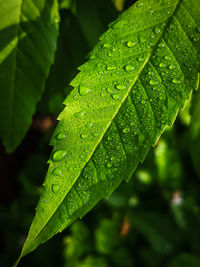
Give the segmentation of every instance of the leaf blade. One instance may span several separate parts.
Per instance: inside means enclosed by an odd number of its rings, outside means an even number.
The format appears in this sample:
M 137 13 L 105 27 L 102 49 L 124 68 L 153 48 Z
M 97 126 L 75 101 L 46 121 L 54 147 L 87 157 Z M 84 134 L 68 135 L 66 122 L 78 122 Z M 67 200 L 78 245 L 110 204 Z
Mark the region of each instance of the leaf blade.
M 2 89 L 0 93 L 0 104 L 1 108 L 0 117 L 0 134 L 7 151 L 12 152 L 19 144 L 24 136 L 30 125 L 37 101 L 39 100 L 43 91 L 46 78 L 47 78 L 50 66 L 53 60 L 56 47 L 56 41 L 58 33 L 58 9 L 56 0 L 52 0 L 48 3 L 45 1 L 31 1 L 27 0 L 15 1 L 1 1 L 2 8 L 0 14 L 4 19 L 4 14 L 8 14 L 1 24 L 0 35 L 2 40 L 0 56 L 0 74 L 1 72 L 0 84 Z

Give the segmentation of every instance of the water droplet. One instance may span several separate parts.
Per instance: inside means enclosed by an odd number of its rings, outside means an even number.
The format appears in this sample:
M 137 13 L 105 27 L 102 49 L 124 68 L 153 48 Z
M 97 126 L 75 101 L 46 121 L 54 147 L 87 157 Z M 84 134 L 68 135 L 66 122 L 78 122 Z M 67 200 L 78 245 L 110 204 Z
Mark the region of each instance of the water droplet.
M 64 139 L 65 137 L 64 133 L 60 133 L 57 135 L 57 139 L 60 140 Z
M 131 130 L 128 128 L 124 128 L 123 131 L 125 133 L 127 133 Z
M 60 189 L 60 186 L 57 184 L 53 184 L 52 186 L 52 190 L 56 195 Z
M 169 68 L 170 69 L 175 69 L 175 66 L 174 65 L 170 65 Z
M 135 5 L 139 8 L 143 6 L 144 4 L 139 2 L 140 3 L 138 3 Z
M 108 88 L 105 90 L 109 93 L 112 93 L 113 92 L 112 89 Z
M 54 151 L 53 157 L 53 161 L 59 161 L 63 159 L 66 154 L 66 151 L 64 150 L 59 150 L 55 152 Z
M 167 60 L 172 59 L 168 56 L 165 56 L 166 61 Z
M 112 157 L 110 158 L 112 162 L 113 161 L 115 160 L 115 157 Z
M 102 47 L 106 48 L 110 48 L 111 46 L 111 44 L 106 43 L 102 45 L 104 46 Z
M 109 67 L 110 66 L 106 67 L 106 70 L 110 71 L 115 69 L 116 67 L 115 66 Z
M 116 84 L 116 89 L 120 90 L 124 90 L 125 88 L 123 85 L 119 84 L 117 86 Z
M 126 65 L 125 68 L 126 71 L 128 72 L 134 70 L 134 67 L 130 65 Z
M 94 123 L 88 122 L 86 125 L 86 127 L 91 127 L 93 124 Z
M 156 85 L 157 83 L 158 82 L 154 80 L 150 80 L 149 84 L 150 83 L 152 85 Z
M 113 94 L 112 93 L 112 97 L 114 100 L 118 100 L 119 99 L 119 95 Z
M 85 113 L 85 111 L 82 111 L 74 113 L 74 115 L 77 119 L 78 118 L 82 117 Z
M 160 43 L 158 46 L 160 47 L 164 47 L 165 46 L 164 43 Z
M 85 149 L 84 150 L 85 153 L 89 153 L 89 150 Z
M 176 84 L 180 83 L 180 80 L 174 79 L 171 81 Z
M 112 53 L 108 53 L 108 56 L 111 57 L 112 55 Z
M 154 31 L 155 34 L 159 34 L 161 32 L 160 28 L 156 27 Z
M 115 22 L 112 24 L 113 29 L 114 27 L 114 29 L 121 28 L 124 24 L 128 23 L 124 20 L 119 20 Z
M 112 164 L 111 166 L 111 163 L 107 163 L 106 167 L 107 166 L 109 168 L 111 168 Z
M 105 95 L 105 93 L 100 93 L 100 94 L 103 98 Z
M 96 137 L 100 134 L 96 132 L 95 132 L 91 134 L 95 137 Z
M 159 66 L 160 67 L 162 68 L 166 66 L 165 65 L 164 63 L 160 63 Z
M 85 139 L 89 136 L 87 134 L 83 134 L 82 132 L 81 137 L 83 139 Z
M 79 93 L 81 96 L 85 96 L 92 90 L 83 85 L 80 85 L 79 88 Z
M 53 174 L 57 176 L 61 176 L 62 175 L 62 171 L 60 167 L 56 167 L 53 171 Z
M 140 62 L 144 60 L 142 57 L 138 57 L 140 58 L 138 59 Z
M 131 41 L 129 41 L 126 43 L 127 47 L 130 47 L 128 48 L 135 46 L 135 43 Z

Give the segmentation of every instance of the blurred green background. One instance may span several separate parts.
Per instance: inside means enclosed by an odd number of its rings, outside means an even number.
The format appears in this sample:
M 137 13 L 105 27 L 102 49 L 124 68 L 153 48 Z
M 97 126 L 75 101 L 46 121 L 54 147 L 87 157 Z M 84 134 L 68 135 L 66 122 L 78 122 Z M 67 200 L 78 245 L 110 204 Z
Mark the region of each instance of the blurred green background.
M 144 266 L 151 267 L 200 267 L 200 140 L 200 94 L 196 93 L 179 115 L 173 128 L 167 128 L 165 133 L 161 138 L 155 148 L 151 149 L 144 163 L 138 167 L 129 184 L 124 183 L 114 192 L 108 200 L 103 200 L 81 220 L 77 221 L 62 233 L 56 236 L 23 259 L 19 266 L 78 267 L 140 267 Z M 3 148 L 0 144 L 0 172 L 1 176 L 0 197 L 0 266 L 4 267 L 11 266 L 18 256 L 35 213 L 35 208 L 42 190 L 42 185 L 47 169 L 47 162 L 51 149 L 48 144 L 52 132 L 56 125 L 56 117 L 63 108 L 62 102 L 71 89 L 69 83 L 77 73 L 76 68 L 85 61 L 86 56 L 98 40 L 99 36 L 106 30 L 108 24 L 114 20 L 120 12 L 135 1 L 115 0 L 60 0 L 60 33 L 55 61 L 46 84 L 46 90 L 39 104 L 30 129 L 22 143 L 15 153 L 6 155 Z

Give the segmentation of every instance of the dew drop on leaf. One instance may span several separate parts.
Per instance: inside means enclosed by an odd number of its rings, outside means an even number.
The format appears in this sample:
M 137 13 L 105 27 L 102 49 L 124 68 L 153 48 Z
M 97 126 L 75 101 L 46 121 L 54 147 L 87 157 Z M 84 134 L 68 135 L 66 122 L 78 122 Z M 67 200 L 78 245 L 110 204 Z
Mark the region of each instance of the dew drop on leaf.
M 170 65 L 169 68 L 170 69 L 175 69 L 175 66 L 174 65 Z
M 77 119 L 78 118 L 82 117 L 85 113 L 85 111 L 82 111 L 74 113 L 74 115 Z
M 120 90 L 124 90 L 125 88 L 123 85 L 119 84 L 117 86 L 116 84 L 116 89 Z
M 135 43 L 131 41 L 128 41 L 126 45 L 128 46 L 126 47 L 130 47 L 128 48 L 135 46 Z
M 110 71 L 115 69 L 117 67 L 113 66 L 109 66 L 105 68 L 107 69 L 106 70 Z
M 123 131 L 125 133 L 127 133 L 131 130 L 128 128 L 124 128 Z
M 119 20 L 115 22 L 115 23 L 111 26 L 115 29 L 121 28 L 124 24 L 128 23 L 124 20 Z
M 91 127 L 93 124 L 94 123 L 88 122 L 86 125 L 86 127 Z
M 59 161 L 63 159 L 66 154 L 66 151 L 64 150 L 60 150 L 56 151 L 53 155 L 53 161 Z
M 139 8 L 143 6 L 144 4 L 140 2 L 135 5 Z
M 154 30 L 155 35 L 156 34 L 159 34 L 161 32 L 160 28 L 156 27 Z
M 111 44 L 106 43 L 102 45 L 104 46 L 102 47 L 106 48 L 110 48 L 111 46 Z
M 180 83 L 180 80 L 176 79 L 173 79 L 172 82 L 176 84 Z
M 93 136 L 95 137 L 99 135 L 97 132 L 92 133 Z
M 159 66 L 160 67 L 162 68 L 166 66 L 165 65 L 164 63 L 160 63 Z
M 53 171 L 53 174 L 57 176 L 61 176 L 62 175 L 62 171 L 60 167 L 56 167 Z
M 150 80 L 149 84 L 150 83 L 152 85 L 156 85 L 157 83 L 158 82 L 154 80 Z
M 83 134 L 82 132 L 81 137 L 83 139 L 85 139 L 89 136 L 87 134 Z
M 64 133 L 60 133 L 57 135 L 57 139 L 60 140 L 64 139 L 65 137 Z
M 92 90 L 83 85 L 80 85 L 79 88 L 79 93 L 81 96 L 85 96 Z
M 114 100 L 118 100 L 119 99 L 119 95 L 113 94 L 112 93 L 112 97 Z
M 126 65 L 125 68 L 126 71 L 128 72 L 134 70 L 134 67 L 130 65 Z
M 56 194 L 59 192 L 60 188 L 61 187 L 57 184 L 53 184 L 52 187 L 52 191 Z
M 109 93 L 112 93 L 112 89 L 108 88 L 105 90 Z

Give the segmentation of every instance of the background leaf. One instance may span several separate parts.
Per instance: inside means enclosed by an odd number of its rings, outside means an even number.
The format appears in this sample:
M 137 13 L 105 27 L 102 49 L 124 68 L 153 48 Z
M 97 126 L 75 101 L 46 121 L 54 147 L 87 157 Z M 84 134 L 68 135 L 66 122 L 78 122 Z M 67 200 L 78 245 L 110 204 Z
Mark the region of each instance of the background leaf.
M 7 151 L 10 152 L 14 151 L 24 137 L 30 125 L 37 102 L 40 98 L 44 89 L 46 79 L 48 75 L 50 67 L 53 61 L 56 48 L 56 44 L 58 32 L 58 24 L 59 18 L 57 0 L 44 1 L 46 0 L 36 1 L 27 0 L 15 1 L 11 0 L 7 1 L 0 0 L 1 7 L 0 14 L 0 38 L 2 41 L 0 45 L 0 84 L 1 88 L 0 95 L 0 135 Z
M 200 96 L 199 89 L 194 95 L 192 100 L 191 117 L 191 122 L 189 130 L 190 130 L 190 151 L 193 162 L 195 169 L 199 175 L 200 178 L 200 159 L 199 155 L 200 147 L 200 124 L 199 120 L 200 114 Z
M 44 186 L 44 191 L 37 208 L 37 212 L 21 255 L 23 256 L 36 248 L 39 244 L 44 242 L 56 233 L 62 230 L 77 218 L 82 216 L 95 205 L 97 201 L 104 197 L 108 197 L 123 179 L 128 180 L 132 175 L 139 162 L 143 161 L 151 145 L 155 145 L 165 126 L 172 124 L 179 109 L 184 107 L 186 101 L 197 84 L 199 67 L 199 7 L 197 1 L 177 1 L 173 0 L 160 2 L 154 0 L 150 1 L 139 1 L 123 14 L 118 20 L 111 24 L 109 30 L 103 35 L 93 51 L 88 62 L 79 68 L 81 72 L 72 83 L 75 88 L 65 101 L 66 107 L 59 117 L 60 122 L 52 138 L 52 144 L 55 146 L 50 160 L 50 165 Z

